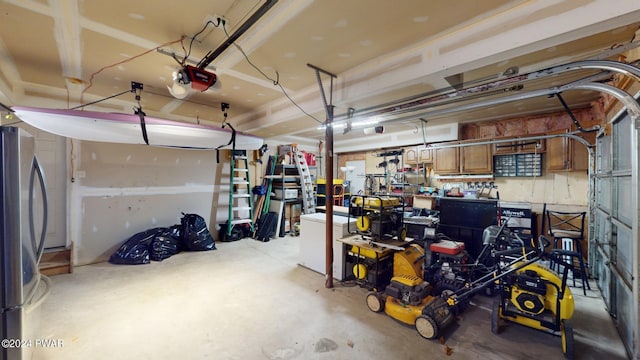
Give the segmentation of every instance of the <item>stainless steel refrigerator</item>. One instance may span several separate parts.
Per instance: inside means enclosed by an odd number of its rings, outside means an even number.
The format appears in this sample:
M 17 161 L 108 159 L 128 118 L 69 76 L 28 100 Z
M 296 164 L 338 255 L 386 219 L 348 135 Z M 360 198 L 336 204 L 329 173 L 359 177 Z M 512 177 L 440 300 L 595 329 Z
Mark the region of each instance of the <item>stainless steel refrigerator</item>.
M 49 291 L 49 280 L 38 272 L 38 263 L 42 254 L 47 227 L 47 202 L 44 175 L 35 155 L 35 142 L 33 136 L 22 129 L 14 127 L 0 127 L 0 252 L 0 294 L 2 313 L 2 321 L 0 325 L 0 339 L 3 343 L 0 347 L 0 360 L 19 360 L 30 359 L 38 339 L 39 315 L 39 308 Z

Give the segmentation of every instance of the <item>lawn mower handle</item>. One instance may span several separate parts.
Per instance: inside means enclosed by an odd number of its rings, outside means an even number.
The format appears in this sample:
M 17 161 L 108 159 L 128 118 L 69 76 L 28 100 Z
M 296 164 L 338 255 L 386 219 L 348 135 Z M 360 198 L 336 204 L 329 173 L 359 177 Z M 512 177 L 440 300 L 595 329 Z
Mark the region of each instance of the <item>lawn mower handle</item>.
M 511 249 L 506 251 L 516 250 L 519 252 L 523 252 L 523 255 L 515 259 L 505 266 L 506 269 L 517 263 L 522 262 L 521 264 L 504 272 L 499 272 L 503 269 L 500 268 L 479 278 L 471 283 L 465 284 L 465 287 L 456 291 L 446 299 L 447 303 L 451 306 L 454 306 L 463 300 L 483 290 L 494 283 L 498 280 L 533 263 L 538 261 L 541 259 L 541 255 L 538 250 L 532 249 L 527 251 L 523 248 Z M 531 259 L 527 259 L 527 257 L 534 255 Z
M 543 250 L 551 244 L 549 239 L 541 234 L 538 239 L 539 243 L 539 248 L 526 248 L 526 247 L 510 249 L 501 251 L 496 251 L 492 254 L 500 256 L 503 255 L 512 255 L 518 253 L 523 254 L 509 263 L 503 268 L 508 268 L 517 263 L 522 262 L 521 264 L 504 272 L 501 272 L 502 268 L 499 268 L 470 283 L 466 284 L 464 288 L 457 291 L 450 295 L 446 300 L 450 306 L 454 306 L 463 300 L 483 290 L 505 276 L 508 275 L 544 258 L 553 258 L 563 264 L 567 264 L 553 255 Z M 529 258 L 530 255 L 534 257 Z

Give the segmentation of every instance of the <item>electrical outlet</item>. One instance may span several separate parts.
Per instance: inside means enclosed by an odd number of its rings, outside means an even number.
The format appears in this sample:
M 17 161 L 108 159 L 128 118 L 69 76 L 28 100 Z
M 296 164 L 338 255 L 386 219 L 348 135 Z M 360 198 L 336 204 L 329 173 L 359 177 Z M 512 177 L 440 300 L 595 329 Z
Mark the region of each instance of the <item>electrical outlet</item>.
M 83 170 L 77 170 L 76 173 L 76 177 L 79 178 L 85 178 L 86 176 L 86 172 Z
M 226 24 L 226 19 L 225 17 L 220 15 L 215 14 L 213 15 L 207 15 L 204 20 L 205 25 L 209 23 L 209 22 L 214 25 L 217 26 L 225 26 Z

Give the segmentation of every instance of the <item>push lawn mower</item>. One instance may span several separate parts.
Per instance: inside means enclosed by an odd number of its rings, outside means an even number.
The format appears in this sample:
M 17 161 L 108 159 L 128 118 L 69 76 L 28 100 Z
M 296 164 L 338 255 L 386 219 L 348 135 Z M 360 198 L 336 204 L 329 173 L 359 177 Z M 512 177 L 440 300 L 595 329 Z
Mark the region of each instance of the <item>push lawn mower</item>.
M 366 303 L 369 309 L 374 312 L 384 312 L 391 317 L 410 326 L 414 326 L 421 336 L 428 339 L 433 339 L 438 337 L 440 330 L 445 328 L 454 321 L 456 312 L 461 304 L 451 306 L 445 301 L 446 297 L 439 296 L 436 287 L 421 278 L 423 271 L 422 267 L 424 256 L 424 250 L 420 245 L 412 244 L 403 251 L 397 251 L 394 255 L 394 271 L 389 285 L 381 292 L 370 292 L 366 298 Z
M 504 267 L 498 262 L 497 269 L 469 285 L 470 290 L 465 293 L 453 293 L 447 301 L 449 305 L 454 306 L 471 295 L 495 283 L 499 291 L 499 296 L 494 303 L 491 319 L 491 329 L 494 334 L 499 334 L 504 321 L 512 322 L 556 335 L 560 334 L 563 354 L 569 359 L 574 358 L 574 348 L 573 331 L 569 323 L 574 311 L 574 301 L 571 291 L 567 285 L 567 278 L 569 266 L 562 258 L 543 250 L 551 243 L 546 237 L 540 236 L 538 240 L 539 247 L 503 250 L 494 252 L 494 256 L 513 256 L 518 253 L 523 253 Z M 550 260 L 563 266 L 564 270 L 561 277 L 553 271 L 539 263 L 540 260 Z
M 393 258 L 393 276 L 383 292 L 372 291 L 367 295 L 366 304 L 372 312 L 384 312 L 391 317 L 401 322 L 415 327 L 419 334 L 426 339 L 436 339 L 441 331 L 455 320 L 455 316 L 465 310 L 469 303 L 470 296 L 476 292 L 465 294 L 470 289 L 464 285 L 469 284 L 473 272 L 482 269 L 484 274 L 488 272 L 483 264 L 474 263 L 464 249 L 464 243 L 443 239 L 424 248 L 414 243 L 403 251 L 395 251 Z M 486 232 L 485 247 L 491 255 L 497 247 L 501 236 L 504 232 L 505 226 Z M 450 304 L 446 300 L 455 295 L 456 302 Z M 492 285 L 487 282 L 486 287 Z
M 434 284 L 439 284 L 444 287 L 450 289 L 463 287 L 465 283 L 470 283 L 495 270 L 497 265 L 493 252 L 513 248 L 521 248 L 525 245 L 520 238 L 506 227 L 507 220 L 501 226 L 491 225 L 483 230 L 483 248 L 477 259 L 473 259 L 465 249 L 465 243 L 454 241 L 438 233 L 438 240 L 434 242 L 425 242 L 426 259 L 423 279 Z M 492 296 L 494 292 L 494 286 L 486 286 L 485 295 Z

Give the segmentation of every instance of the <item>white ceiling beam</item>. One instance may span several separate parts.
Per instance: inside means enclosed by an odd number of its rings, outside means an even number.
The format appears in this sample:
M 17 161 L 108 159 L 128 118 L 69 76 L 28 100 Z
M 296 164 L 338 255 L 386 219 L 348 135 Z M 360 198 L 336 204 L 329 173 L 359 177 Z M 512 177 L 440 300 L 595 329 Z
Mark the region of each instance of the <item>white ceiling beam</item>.
M 19 89 L 22 90 L 22 87 L 18 87 L 15 85 L 22 82 L 15 63 L 9 52 L 8 52 L 4 43 L 0 38 L 0 60 L 0 71 L 5 79 L 11 84 L 13 84 L 13 88 L 4 81 L 0 81 L 0 90 L 2 101 L 7 106 L 15 102 L 15 91 Z
M 78 9 L 77 2 L 62 0 L 50 0 L 50 4 L 54 21 L 54 35 L 58 48 L 64 77 L 80 79 L 82 76 L 82 49 L 80 35 L 81 28 L 76 20 L 80 17 Z

